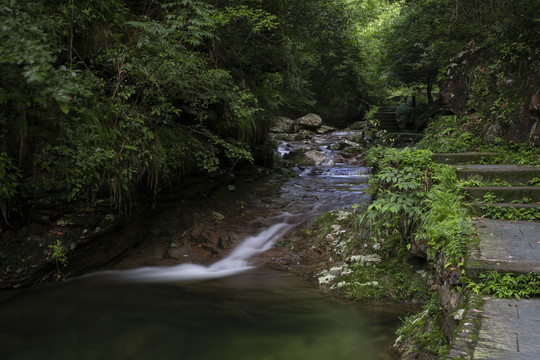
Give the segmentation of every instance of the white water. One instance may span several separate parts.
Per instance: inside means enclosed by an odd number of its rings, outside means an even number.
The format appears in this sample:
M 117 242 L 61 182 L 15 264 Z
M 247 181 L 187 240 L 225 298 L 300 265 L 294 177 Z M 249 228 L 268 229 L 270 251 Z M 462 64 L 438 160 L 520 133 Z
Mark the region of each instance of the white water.
M 224 258 L 211 265 L 207 266 L 196 264 L 184 264 L 168 267 L 145 267 L 136 269 L 104 271 L 86 275 L 92 277 L 97 276 L 117 280 L 148 282 L 163 282 L 196 281 L 223 278 L 244 272 L 255 268 L 249 262 L 252 257 L 265 251 L 272 247 L 275 241 L 293 227 L 305 219 L 314 217 L 319 213 L 319 209 L 329 205 L 328 210 L 341 206 L 341 196 L 349 197 L 350 192 L 362 192 L 352 184 L 360 183 L 363 188 L 367 179 L 368 169 L 344 164 L 334 164 L 334 150 L 329 149 L 328 144 L 321 144 L 318 149 L 325 153 L 326 161 L 318 166 L 310 166 L 305 168 L 299 177 L 315 179 L 324 179 L 324 183 L 328 183 L 329 187 L 326 192 L 332 194 L 331 200 L 319 198 L 325 191 L 325 187 L 322 182 L 317 181 L 310 188 L 318 199 L 314 204 L 310 204 L 297 214 L 284 213 L 268 220 L 274 224 L 254 236 L 248 237 L 234 250 Z M 291 144 L 283 142 L 278 146 L 278 151 L 282 156 L 301 144 Z M 305 181 L 300 185 L 295 185 L 305 190 L 307 186 Z M 323 136 L 319 136 L 318 142 L 329 141 Z M 355 133 L 353 132 L 339 132 L 342 136 Z M 340 186 L 342 180 L 345 185 L 345 191 Z
M 147 282 L 197 281 L 221 278 L 241 273 L 254 268 L 254 266 L 249 264 L 250 258 L 271 248 L 275 241 L 279 239 L 282 235 L 297 224 L 289 224 L 286 220 L 294 216 L 287 213 L 277 217 L 286 219 L 278 223 L 273 225 L 254 236 L 247 237 L 240 245 L 224 258 L 211 265 L 207 266 L 195 264 L 181 264 L 176 266 L 166 267 L 146 267 L 126 270 L 106 271 L 91 274 L 88 276 L 105 276 L 117 280 L 123 280 Z

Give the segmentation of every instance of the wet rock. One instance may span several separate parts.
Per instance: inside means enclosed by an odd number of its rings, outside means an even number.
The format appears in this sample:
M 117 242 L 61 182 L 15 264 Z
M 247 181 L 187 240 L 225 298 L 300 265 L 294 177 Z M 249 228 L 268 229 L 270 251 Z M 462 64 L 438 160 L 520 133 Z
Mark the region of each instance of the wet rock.
M 498 141 L 503 135 L 503 131 L 502 127 L 500 123 L 489 123 L 484 126 L 484 140 L 489 143 L 494 143 Z
M 329 269 L 329 274 L 335 276 L 340 276 L 344 269 L 344 265 L 339 265 L 341 266 L 335 266 Z
M 337 283 L 331 286 L 330 289 L 331 290 L 333 290 L 341 288 L 346 286 L 349 284 L 345 281 L 344 281 Z
M 361 283 L 356 283 L 356 285 L 361 286 L 378 286 L 379 284 L 379 282 L 377 281 L 369 281 L 371 282 Z
M 358 121 L 354 123 L 349 125 L 348 128 L 352 130 L 366 130 L 367 128 L 367 121 Z
M 325 134 L 330 133 L 336 130 L 335 128 L 327 125 L 323 125 L 319 127 L 316 131 L 319 134 Z
M 368 266 L 373 264 L 377 264 L 381 262 L 381 258 L 379 255 L 375 254 L 371 254 L 367 255 L 355 255 L 348 258 L 347 261 L 350 264 L 356 264 L 354 263 Z
M 312 134 L 305 130 L 303 130 L 299 132 L 294 136 L 294 139 L 295 141 L 299 141 L 308 140 L 312 138 Z
M 297 148 L 289 152 L 284 158 L 297 162 L 299 165 L 308 166 L 319 165 L 326 160 L 326 156 L 323 152 L 305 147 L 300 147 L 302 148 Z
M 299 118 L 294 121 L 295 125 L 296 125 L 301 128 L 309 130 L 316 130 L 320 127 L 322 126 L 323 122 L 321 117 L 315 114 L 311 113 Z
M 329 149 L 332 150 L 337 150 L 335 151 L 341 150 L 348 149 L 346 148 L 357 146 L 357 143 L 350 141 L 345 139 L 337 142 L 335 142 L 329 145 Z
M 298 130 L 295 124 L 294 120 L 284 116 L 280 116 L 275 118 L 274 119 L 274 124 L 272 128 L 271 127 L 270 132 L 275 133 L 293 133 L 297 131 Z
M 323 285 L 328 284 L 334 280 L 336 276 L 329 274 L 326 275 L 322 276 L 318 278 L 318 281 L 319 285 Z
M 311 150 L 312 151 L 308 151 L 305 153 L 306 161 L 305 165 L 319 165 L 326 161 L 326 156 L 323 152 L 319 151 Z

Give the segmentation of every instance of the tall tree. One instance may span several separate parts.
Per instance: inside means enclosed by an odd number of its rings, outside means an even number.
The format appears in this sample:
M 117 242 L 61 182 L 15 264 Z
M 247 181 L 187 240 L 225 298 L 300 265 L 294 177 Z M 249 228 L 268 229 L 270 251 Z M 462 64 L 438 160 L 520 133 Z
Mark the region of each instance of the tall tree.
M 386 35 L 385 44 L 386 59 L 390 73 L 398 80 L 408 85 L 425 85 L 427 93 L 428 103 L 432 103 L 432 88 L 437 76 L 441 65 L 439 52 L 440 26 L 446 10 L 444 4 L 439 0 L 419 0 L 403 6 L 400 14 L 395 18 L 390 30 Z

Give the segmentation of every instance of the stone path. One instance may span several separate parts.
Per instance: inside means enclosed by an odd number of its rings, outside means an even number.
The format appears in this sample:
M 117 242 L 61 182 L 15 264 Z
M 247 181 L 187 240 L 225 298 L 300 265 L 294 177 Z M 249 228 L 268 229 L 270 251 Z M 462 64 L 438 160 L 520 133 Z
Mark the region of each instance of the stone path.
M 397 132 L 402 131 L 397 120 L 396 107 L 380 107 L 376 113 L 374 114 L 374 118 L 380 122 L 380 128 L 389 132 Z
M 540 359 L 540 299 L 536 298 L 519 300 L 495 299 L 486 296 L 480 323 L 477 343 L 472 358 L 476 360 L 485 359 L 525 360 Z M 516 222 L 482 219 L 473 222 L 480 238 L 478 249 L 471 254 L 467 266 L 467 274 L 472 277 L 476 277 L 482 272 L 496 270 L 502 272 L 523 273 L 540 272 L 540 223 L 536 222 L 514 221 Z
M 489 220 L 490 219 L 480 219 L 473 222 L 479 237 L 478 249 L 472 252 L 467 265 L 467 274 L 472 277 L 476 278 L 481 272 L 490 271 L 498 271 L 518 273 L 540 272 L 540 222 Z
M 484 304 L 481 325 L 476 346 L 474 350 L 473 359 L 536 360 L 540 359 L 540 299 L 523 299 L 519 301 L 515 300 L 501 299 L 487 299 Z
M 487 359 L 524 360 L 540 360 L 540 298 L 523 299 L 519 301 L 512 299 L 496 299 L 485 297 L 467 310 L 461 329 L 454 340 L 449 359 L 464 359 L 483 360 Z M 473 221 L 479 240 L 472 250 L 466 264 L 466 274 L 473 279 L 488 271 L 519 273 L 540 272 L 540 222 L 493 220 L 481 218 Z M 503 187 L 483 186 L 466 189 L 469 201 L 481 198 L 488 192 L 496 196 L 501 203 L 490 204 L 494 206 L 532 209 L 540 206 L 540 187 L 529 186 L 530 180 L 540 175 L 540 168 L 509 165 L 456 165 L 458 176 L 461 180 L 473 179 L 488 183 L 502 180 L 511 185 Z M 489 158 L 493 154 L 466 154 L 438 154 L 433 158 L 441 163 L 456 164 Z M 487 204 L 475 204 L 479 210 L 480 217 Z M 472 296 L 471 303 L 476 301 Z

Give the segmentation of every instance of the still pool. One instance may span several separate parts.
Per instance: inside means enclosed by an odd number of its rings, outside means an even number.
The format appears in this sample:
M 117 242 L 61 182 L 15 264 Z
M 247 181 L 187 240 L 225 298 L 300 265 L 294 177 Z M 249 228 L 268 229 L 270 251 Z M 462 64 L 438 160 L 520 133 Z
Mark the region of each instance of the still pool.
M 261 269 L 256 269 L 238 275 L 214 280 L 195 282 L 148 283 L 111 281 L 98 277 L 69 281 L 61 284 L 0 293 L 0 357 L 5 360 L 18 359 L 52 359 L 59 360 L 94 359 L 211 360 L 215 359 L 256 360 L 290 360 L 391 359 L 387 351 L 395 337 L 394 332 L 409 309 L 393 305 L 356 304 L 340 301 L 321 293 L 310 284 L 291 274 Z

